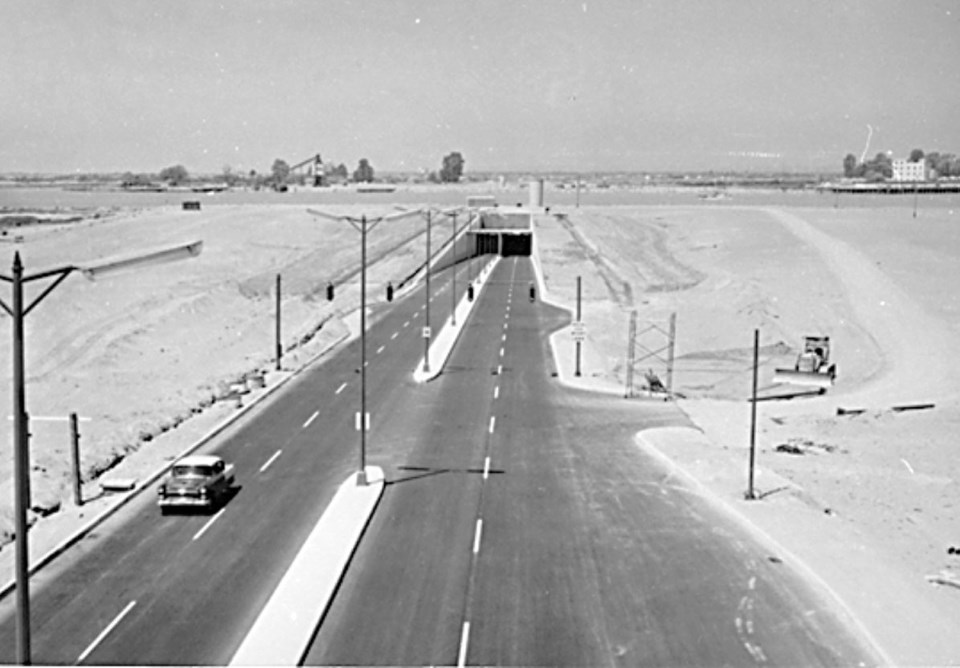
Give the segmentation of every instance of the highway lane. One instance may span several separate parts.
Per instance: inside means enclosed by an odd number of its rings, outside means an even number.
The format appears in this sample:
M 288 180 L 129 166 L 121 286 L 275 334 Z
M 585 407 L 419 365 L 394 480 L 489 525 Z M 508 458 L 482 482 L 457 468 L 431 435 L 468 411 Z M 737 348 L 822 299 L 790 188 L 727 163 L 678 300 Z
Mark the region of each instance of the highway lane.
M 220 514 L 213 516 L 161 517 L 149 491 L 32 579 L 32 654 L 37 663 L 212 664 L 227 662 L 340 483 L 357 468 L 359 435 L 354 431 L 354 414 L 359 404 L 359 341 L 354 341 L 344 351 L 294 380 L 291 385 L 229 431 L 212 450 L 236 464 L 241 488 Z M 381 432 L 402 433 L 402 429 L 380 424 L 379 405 L 405 384 L 422 353 L 423 295 L 422 288 L 385 311 L 367 333 L 368 408 L 374 416 L 368 446 L 375 447 Z M 14 596 L 0 602 L 0 663 L 15 659 Z M 444 315 L 450 271 L 433 280 L 435 299 L 432 318 L 435 322 Z M 467 266 L 462 267 L 457 291 L 465 290 Z
M 867 648 L 841 626 L 823 601 L 744 531 L 640 451 L 633 443 L 634 432 L 655 426 L 688 424 L 671 404 L 617 399 L 564 389 L 553 380 L 545 335 L 569 319 L 554 309 L 527 301 L 530 261 L 511 259 L 501 262 L 450 361 L 448 373 L 406 398 L 428 414 L 419 440 L 376 457 L 391 483 L 305 663 L 312 665 L 749 665 L 853 665 L 876 662 Z

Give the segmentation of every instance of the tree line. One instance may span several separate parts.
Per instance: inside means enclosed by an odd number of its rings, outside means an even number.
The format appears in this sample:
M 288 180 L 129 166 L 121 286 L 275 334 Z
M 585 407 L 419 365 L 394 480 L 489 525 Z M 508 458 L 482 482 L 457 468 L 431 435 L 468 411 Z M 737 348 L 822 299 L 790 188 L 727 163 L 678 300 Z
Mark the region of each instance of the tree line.
M 881 152 L 872 158 L 862 162 L 852 154 L 847 154 L 843 161 L 844 176 L 848 178 L 862 178 L 868 181 L 875 181 L 893 178 L 892 160 L 889 155 Z M 935 152 L 925 153 L 922 149 L 916 148 L 909 153 L 908 162 L 914 163 L 925 162 L 928 179 L 936 179 L 942 177 L 960 176 L 960 159 L 955 154 Z
M 290 166 L 285 160 L 278 158 L 273 163 L 269 173 L 262 174 L 254 170 L 244 173 L 236 171 L 228 165 L 223 168 L 221 178 L 227 186 L 248 185 L 255 187 L 272 187 L 280 189 L 293 182 L 304 182 L 305 176 L 293 174 Z M 142 187 L 154 185 L 155 179 L 173 187 L 190 182 L 191 178 L 187 168 L 179 164 L 162 169 L 157 175 L 127 173 L 122 176 L 122 186 L 127 187 Z M 367 158 L 361 158 L 355 170 L 351 174 L 345 164 L 324 163 L 324 180 L 328 183 L 370 183 L 375 181 L 375 170 Z M 429 174 L 428 180 L 439 183 L 454 183 L 459 182 L 463 173 L 465 161 L 460 152 L 453 152 L 443 158 L 441 168 Z

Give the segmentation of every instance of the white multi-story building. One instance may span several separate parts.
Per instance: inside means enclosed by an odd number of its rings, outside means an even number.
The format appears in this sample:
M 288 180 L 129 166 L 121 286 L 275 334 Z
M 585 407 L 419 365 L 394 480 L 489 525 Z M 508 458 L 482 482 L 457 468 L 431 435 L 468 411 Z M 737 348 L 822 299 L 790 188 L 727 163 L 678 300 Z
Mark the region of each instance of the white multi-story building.
M 892 161 L 893 181 L 906 181 L 910 182 L 917 181 L 925 181 L 927 177 L 925 160 L 922 159 L 917 162 L 911 162 L 907 160 L 896 160 Z

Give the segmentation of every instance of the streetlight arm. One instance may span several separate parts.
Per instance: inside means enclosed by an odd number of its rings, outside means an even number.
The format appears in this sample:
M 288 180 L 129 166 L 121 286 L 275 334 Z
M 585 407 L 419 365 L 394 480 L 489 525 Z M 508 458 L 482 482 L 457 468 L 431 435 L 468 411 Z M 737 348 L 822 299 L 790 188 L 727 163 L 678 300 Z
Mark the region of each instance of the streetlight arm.
M 67 267 L 57 270 L 52 270 L 24 278 L 24 281 L 34 280 L 47 277 L 58 274 L 56 280 L 49 284 L 23 311 L 24 317 L 51 292 L 77 268 L 75 267 Z
M 203 246 L 203 241 L 198 240 L 187 244 L 124 256 L 109 258 L 92 263 L 76 266 L 86 278 L 92 281 L 102 276 L 148 265 L 160 264 L 195 257 L 201 253 Z

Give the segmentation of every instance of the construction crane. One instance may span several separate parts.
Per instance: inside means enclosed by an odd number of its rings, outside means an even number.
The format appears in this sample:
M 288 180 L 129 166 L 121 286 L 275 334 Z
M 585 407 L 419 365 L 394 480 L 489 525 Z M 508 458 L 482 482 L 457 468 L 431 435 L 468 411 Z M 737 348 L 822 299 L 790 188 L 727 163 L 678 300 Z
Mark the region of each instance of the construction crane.
M 307 175 L 311 177 L 314 187 L 320 187 L 326 185 L 323 163 L 319 152 L 290 167 L 291 173 L 301 169 L 305 169 Z

